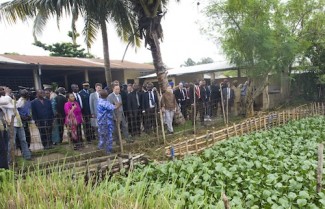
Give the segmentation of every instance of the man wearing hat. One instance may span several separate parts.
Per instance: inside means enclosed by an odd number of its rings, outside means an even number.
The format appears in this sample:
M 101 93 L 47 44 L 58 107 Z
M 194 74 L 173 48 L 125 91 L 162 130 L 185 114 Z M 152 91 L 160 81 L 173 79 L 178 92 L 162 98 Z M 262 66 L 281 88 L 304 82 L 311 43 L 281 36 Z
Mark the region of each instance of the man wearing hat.
M 91 125 L 90 120 L 91 114 L 89 100 L 90 95 L 89 88 L 90 86 L 88 81 L 86 81 L 82 83 L 83 90 L 79 91 L 79 94 L 81 98 L 83 106 L 82 107 L 82 114 L 84 118 L 84 122 L 83 127 L 86 139 L 90 143 L 92 139 L 96 139 L 94 137 L 94 131 Z

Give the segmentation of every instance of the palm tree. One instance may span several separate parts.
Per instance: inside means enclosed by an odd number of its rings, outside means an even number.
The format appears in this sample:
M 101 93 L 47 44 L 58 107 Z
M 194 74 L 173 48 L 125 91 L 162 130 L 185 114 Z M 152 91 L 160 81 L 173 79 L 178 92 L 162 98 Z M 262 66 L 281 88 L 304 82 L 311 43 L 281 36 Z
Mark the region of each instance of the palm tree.
M 107 29 L 107 22 L 109 21 L 115 25 L 119 37 L 124 41 L 130 41 L 134 47 L 140 44 L 139 39 L 134 35 L 136 34 L 134 29 L 135 21 L 131 14 L 126 1 L 116 0 L 59 0 L 15 0 L 4 3 L 0 5 L 0 21 L 5 20 L 11 23 L 15 23 L 19 20 L 27 20 L 35 17 L 33 32 L 35 40 L 38 34 L 40 34 L 47 21 L 51 17 L 55 17 L 59 20 L 63 14 L 67 13 L 72 16 L 72 29 L 75 33 L 75 23 L 79 16 L 83 16 L 85 24 L 83 32 L 87 46 L 90 48 L 96 37 L 98 31 L 100 28 L 102 34 L 103 48 L 105 75 L 106 82 L 108 86 L 112 81 L 112 78 L 110 65 Z
M 141 39 L 144 38 L 146 47 L 147 43 L 150 47 L 152 55 L 153 61 L 157 75 L 158 82 L 161 89 L 163 92 L 167 87 L 168 83 L 167 76 L 167 70 L 162 60 L 159 40 L 162 40 L 163 36 L 163 32 L 161 24 L 161 20 L 164 15 L 163 8 L 167 6 L 169 0 L 129 0 L 131 4 L 134 15 L 137 19 L 138 23 L 138 28 L 137 32 Z

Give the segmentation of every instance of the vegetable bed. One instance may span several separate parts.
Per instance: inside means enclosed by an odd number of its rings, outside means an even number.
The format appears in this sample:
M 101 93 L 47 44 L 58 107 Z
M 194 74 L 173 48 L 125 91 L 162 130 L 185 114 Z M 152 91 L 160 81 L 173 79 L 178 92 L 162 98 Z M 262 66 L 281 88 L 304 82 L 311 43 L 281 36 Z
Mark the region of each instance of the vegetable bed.
M 316 187 L 317 149 L 319 143 L 325 139 L 325 117 L 316 117 L 291 122 L 284 126 L 275 128 L 271 130 L 233 138 L 223 142 L 197 156 L 189 156 L 182 160 L 173 161 L 163 164 L 151 164 L 145 167 L 141 167 L 125 176 L 123 173 L 93 184 L 85 184 L 84 178 L 76 178 L 71 171 L 70 176 L 63 172 L 54 172 L 48 175 L 28 174 L 24 177 L 18 175 L 14 181 L 4 175 L 0 180 L 0 208 L 117 208 L 142 208 L 215 208 L 224 209 L 220 196 L 224 191 L 230 200 L 232 208 L 261 208 L 265 209 L 274 208 L 292 209 L 297 208 L 325 208 L 325 199 L 324 190 L 317 194 Z
M 316 195 L 317 145 L 325 139 L 325 122 L 324 117 L 315 117 L 292 122 L 287 125 L 270 130 L 240 137 L 233 138 L 227 141 L 222 142 L 213 148 L 206 150 L 201 156 L 192 156 L 162 165 L 153 165 L 138 171 L 132 175 L 132 183 L 130 190 L 137 187 L 138 182 L 148 182 L 148 192 L 152 191 L 151 187 L 163 187 L 171 184 L 175 194 L 170 200 L 172 202 L 174 197 L 177 204 L 182 204 L 187 208 L 213 208 L 220 199 L 221 192 L 225 192 L 231 201 L 231 205 L 236 208 L 325 208 L 325 196 L 323 192 Z

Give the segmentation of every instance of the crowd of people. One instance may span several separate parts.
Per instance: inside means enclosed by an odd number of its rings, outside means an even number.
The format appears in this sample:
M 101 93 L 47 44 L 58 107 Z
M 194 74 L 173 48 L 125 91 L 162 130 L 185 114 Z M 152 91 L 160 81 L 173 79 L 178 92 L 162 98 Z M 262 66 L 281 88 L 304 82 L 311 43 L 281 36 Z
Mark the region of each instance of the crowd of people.
M 107 153 L 112 153 L 113 140 L 118 145 L 123 137 L 127 143 L 133 143 L 135 136 L 140 136 L 142 132 L 149 134 L 156 131 L 158 123 L 157 117 L 162 116 L 169 135 L 174 133 L 175 114 L 180 115 L 185 120 L 191 120 L 193 124 L 197 117 L 202 126 L 205 121 L 217 116 L 219 112 L 226 111 L 234 115 L 245 114 L 245 99 L 247 87 L 247 82 L 239 85 L 237 81 L 233 81 L 232 85 L 226 79 L 220 84 L 214 81 L 208 87 L 205 80 L 197 81 L 193 83 L 180 82 L 176 87 L 171 83 L 163 94 L 159 95 L 153 84 L 149 82 L 142 85 L 134 84 L 120 85 L 119 81 L 114 81 L 110 86 L 103 89 L 102 83 L 96 83 L 92 90 L 88 81 L 82 83 L 82 89 L 76 84 L 72 84 L 69 92 L 64 87 L 59 87 L 54 91 L 50 85 L 44 85 L 44 90 L 37 90 L 35 98 L 31 99 L 30 91 L 24 89 L 20 90 L 18 99 L 8 87 L 0 87 L 0 113 L 1 141 L 0 148 L 6 151 L 7 155 L 2 156 L 6 161 L 10 161 L 9 151 L 11 146 L 16 146 L 20 148 L 23 157 L 27 160 L 31 159 L 31 152 L 30 148 L 31 142 L 30 124 L 33 120 L 39 131 L 42 145 L 44 149 L 50 149 L 64 140 L 64 130 L 66 129 L 70 140 L 76 150 L 81 149 L 85 143 L 92 143 L 92 140 L 99 140 L 98 149 L 105 149 Z M 13 135 L 16 139 L 16 145 L 10 145 L 9 135 Z M 13 129 L 8 128 L 13 125 Z

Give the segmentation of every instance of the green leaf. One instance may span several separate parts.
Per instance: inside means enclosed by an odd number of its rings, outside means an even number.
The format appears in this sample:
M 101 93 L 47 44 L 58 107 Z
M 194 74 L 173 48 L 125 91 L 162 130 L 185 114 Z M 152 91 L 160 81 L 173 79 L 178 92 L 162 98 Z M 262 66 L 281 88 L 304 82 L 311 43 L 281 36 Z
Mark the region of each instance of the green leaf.
M 309 199 L 310 197 L 307 191 L 300 191 L 299 193 L 299 197 L 305 199 Z
M 297 195 L 295 193 L 291 192 L 290 193 L 289 191 L 288 198 L 292 200 L 296 199 Z
M 306 205 L 307 204 L 307 200 L 305 199 L 298 199 L 297 202 L 298 206 L 301 207 Z

